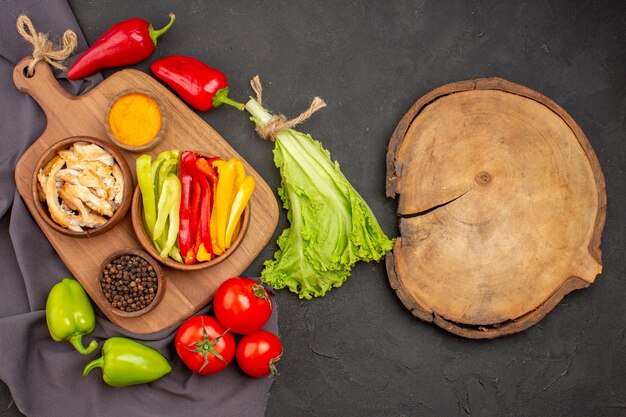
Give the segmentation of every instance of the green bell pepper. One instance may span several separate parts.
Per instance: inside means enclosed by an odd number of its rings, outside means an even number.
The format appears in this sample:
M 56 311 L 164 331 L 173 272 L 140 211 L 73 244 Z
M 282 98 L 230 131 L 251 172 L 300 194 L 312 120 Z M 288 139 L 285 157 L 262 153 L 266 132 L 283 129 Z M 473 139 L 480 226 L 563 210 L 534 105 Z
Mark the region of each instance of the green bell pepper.
M 166 358 L 157 351 L 149 347 L 129 339 L 121 337 L 112 337 L 105 342 L 102 349 L 102 356 L 89 363 L 84 369 L 82 376 L 86 377 L 90 371 L 97 367 L 101 367 L 104 382 L 111 386 L 126 386 L 147 383 L 154 381 L 169 373 L 172 369 Z
M 82 336 L 92 332 L 95 327 L 95 316 L 93 308 L 85 291 L 77 280 L 69 278 L 65 278 L 60 282 L 53 286 L 48 296 L 46 304 L 46 321 L 51 337 L 56 341 L 68 341 L 74 346 L 76 350 L 82 354 L 88 354 L 94 351 L 98 344 L 95 340 L 91 341 L 88 347 L 85 348 L 82 343 Z

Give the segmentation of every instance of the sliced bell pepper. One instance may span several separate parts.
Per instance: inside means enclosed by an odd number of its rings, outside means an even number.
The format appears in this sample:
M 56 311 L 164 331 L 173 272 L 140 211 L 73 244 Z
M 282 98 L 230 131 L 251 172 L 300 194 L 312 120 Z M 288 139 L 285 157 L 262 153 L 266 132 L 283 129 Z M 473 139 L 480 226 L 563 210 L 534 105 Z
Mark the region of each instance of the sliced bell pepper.
M 176 202 L 180 202 L 180 183 L 178 179 L 175 175 L 171 174 L 164 180 L 162 189 L 159 198 L 157 209 L 158 213 L 153 235 L 153 241 L 159 239 L 163 233 L 165 229 L 166 222 L 171 213 Z M 167 248 L 166 254 L 169 253 L 169 248 Z M 162 248 L 163 251 L 166 248 Z
M 227 163 L 228 162 L 220 159 L 219 159 L 215 161 L 210 164 L 215 168 L 219 169 L 219 167 L 220 167 Z
M 240 218 L 255 188 L 255 179 L 247 175 L 243 181 L 236 195 L 231 207 L 225 235 L 225 244 L 224 248 L 226 249 L 230 248 L 232 239 L 237 225 L 238 225 Z
M 143 217 L 146 228 L 151 238 L 153 233 L 157 215 L 156 210 L 156 199 L 152 176 L 151 175 L 151 156 L 146 154 L 147 155 L 142 155 L 136 159 L 136 171 L 138 184 L 142 195 L 143 211 Z
M 199 175 L 205 176 L 208 181 L 206 185 L 208 188 L 209 200 L 207 205 L 204 201 L 201 209 L 201 213 L 206 214 L 206 219 L 201 219 L 203 233 L 201 239 L 202 243 L 199 245 L 197 260 L 202 261 L 211 259 L 216 255 L 221 254 L 221 252 L 215 254 L 215 246 L 213 228 L 214 230 L 214 207 L 215 193 L 218 181 L 218 175 L 211 163 L 220 159 L 217 157 L 207 159 L 199 157 L 196 161 L 196 167 Z
M 177 156 L 174 156 L 174 151 L 166 151 L 170 155 L 169 159 L 163 160 L 160 164 L 155 182 L 157 201 L 157 223 L 155 229 L 159 224 L 158 220 L 163 214 L 167 218 L 170 214 L 169 212 L 161 213 L 161 209 L 159 206 L 160 199 L 162 194 L 164 182 L 172 172 L 175 172 L 178 165 L 178 161 Z M 160 253 L 166 245 L 169 234 L 169 223 L 164 223 L 164 227 L 163 232 L 159 231 L 157 238 L 157 233 L 155 230 L 154 243 Z M 178 180 L 178 187 L 180 190 L 180 183 Z M 176 231 L 178 231 L 178 226 L 176 226 Z M 178 197 L 180 200 L 180 193 Z
M 226 229 L 232 201 L 232 191 L 236 175 L 236 169 L 234 161 L 233 159 L 218 167 L 219 180 L 217 187 L 215 199 L 216 215 L 216 233 L 218 246 L 222 249 L 226 249 L 225 242 Z
M 183 254 L 183 259 L 186 264 L 192 264 L 197 261 L 198 239 L 200 208 L 202 196 L 202 188 L 199 182 L 193 180 L 191 189 L 190 220 L 190 234 L 192 241 L 191 247 L 186 254 Z M 194 168 L 191 165 L 190 168 Z
M 231 201 L 234 201 L 234 199 L 243 182 L 246 177 L 245 169 L 242 162 L 236 159 L 232 158 L 233 162 L 235 165 L 235 180 L 233 186 L 233 191 Z
M 183 260 L 178 247 L 175 240 L 175 243 L 171 250 L 170 251 L 169 256 L 176 261 L 180 263 L 183 263 Z M 178 220 L 178 216 L 177 215 L 176 220 Z
M 178 177 L 174 174 L 170 173 L 164 184 L 164 190 L 168 189 L 172 190 L 170 197 L 173 202 L 169 211 L 169 226 L 167 229 L 167 238 L 160 252 L 161 256 L 166 257 L 171 254 L 172 250 L 175 246 L 178 235 L 179 227 L 179 218 L 181 187 Z
M 219 179 L 215 166 L 215 162 L 226 163 L 218 157 L 214 157 L 207 160 L 203 158 L 198 158 L 196 165 L 201 172 L 206 175 L 209 180 L 211 188 L 210 218 L 209 225 L 212 249 L 214 256 L 222 255 L 223 249 L 218 245 L 216 230 L 216 222 L 217 218 L 215 201 L 217 192 L 217 186 Z
M 207 178 L 201 170 L 197 168 L 197 164 L 198 160 L 196 160 L 196 165 L 192 170 L 193 182 L 200 185 L 200 204 L 198 214 L 198 219 L 196 239 L 196 244 L 197 252 L 196 257 L 198 261 L 205 261 L 213 259 L 213 253 L 210 230 L 210 217 L 211 191 L 211 187 Z
M 181 256 L 185 263 L 192 262 L 195 260 L 195 255 L 190 257 L 190 253 L 193 254 L 193 240 L 196 235 L 191 233 L 191 217 L 192 219 L 191 207 L 192 187 L 193 179 L 191 173 L 188 168 L 192 160 L 195 165 L 196 156 L 194 152 L 188 151 L 183 151 L 180 156 L 179 177 L 181 185 L 181 195 L 179 215 L 179 221 L 178 246 Z
M 214 194 L 213 192 L 214 202 L 212 206 L 210 221 L 210 228 L 211 238 L 214 255 L 217 256 L 223 254 L 224 250 L 219 244 L 217 237 L 217 214 L 216 216 L 217 208 L 217 204 L 215 204 L 215 197 L 217 194 L 217 185 L 213 185 Z
M 217 174 L 214 167 L 212 167 L 211 163 L 220 159 L 218 158 L 212 158 L 208 159 L 198 157 L 196 161 L 196 166 L 199 171 L 206 176 L 211 183 L 216 183 L 218 180 Z

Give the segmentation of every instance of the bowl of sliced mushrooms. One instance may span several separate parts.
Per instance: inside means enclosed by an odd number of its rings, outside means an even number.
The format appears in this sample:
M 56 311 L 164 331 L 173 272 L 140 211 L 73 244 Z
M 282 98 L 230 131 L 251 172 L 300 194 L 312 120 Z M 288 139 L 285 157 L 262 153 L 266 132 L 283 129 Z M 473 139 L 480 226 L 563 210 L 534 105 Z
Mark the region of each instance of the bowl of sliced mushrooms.
M 77 136 L 61 140 L 45 152 L 37 163 L 32 182 L 32 192 L 38 214 L 49 226 L 60 233 L 74 237 L 89 237 L 105 232 L 113 227 L 124 217 L 130 206 L 133 187 L 133 179 L 132 174 L 123 156 L 115 147 L 100 139 L 84 136 Z

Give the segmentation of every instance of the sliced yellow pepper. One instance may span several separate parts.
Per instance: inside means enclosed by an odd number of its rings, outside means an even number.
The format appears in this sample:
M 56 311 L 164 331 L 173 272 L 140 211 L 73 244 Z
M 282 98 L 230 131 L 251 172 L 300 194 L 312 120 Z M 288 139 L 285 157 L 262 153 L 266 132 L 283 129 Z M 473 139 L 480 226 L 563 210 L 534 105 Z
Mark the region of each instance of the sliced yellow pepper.
M 207 261 L 212 259 L 212 255 L 208 252 L 204 246 L 204 243 L 201 243 L 198 249 L 196 256 L 197 261 Z
M 242 162 L 238 160 L 233 158 L 232 161 L 234 161 L 235 167 L 235 180 L 233 186 L 233 190 L 231 198 L 231 202 L 235 200 L 236 195 L 240 188 L 243 182 L 246 177 L 246 174 L 244 166 Z
M 213 206 L 210 221 L 210 228 L 212 244 L 213 249 L 215 256 L 221 255 L 224 251 L 219 245 L 217 239 L 217 222 L 216 211 L 217 204 L 214 203 Z
M 224 248 L 228 249 L 231 245 L 233 235 L 242 213 L 247 205 L 250 198 L 255 188 L 255 179 L 247 175 L 243 181 L 233 201 L 227 225 L 224 243 Z
M 235 160 L 231 160 L 217 168 L 218 170 L 219 178 L 214 203 L 216 207 L 216 229 L 218 247 L 226 250 L 225 241 L 226 229 L 229 218 L 229 215 L 231 207 L 233 188 L 236 175 Z

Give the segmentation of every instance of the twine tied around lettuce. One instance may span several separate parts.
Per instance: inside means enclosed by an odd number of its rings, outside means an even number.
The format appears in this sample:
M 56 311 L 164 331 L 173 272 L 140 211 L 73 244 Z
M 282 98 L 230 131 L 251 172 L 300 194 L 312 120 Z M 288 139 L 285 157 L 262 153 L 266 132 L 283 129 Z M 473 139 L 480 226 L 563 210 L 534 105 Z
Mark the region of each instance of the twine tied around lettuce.
M 24 39 L 33 45 L 32 60 L 28 67 L 27 74 L 30 78 L 34 73 L 34 68 L 38 61 L 45 61 L 53 67 L 60 70 L 64 70 L 67 68 L 61 63 L 72 54 L 77 45 L 77 35 L 71 30 L 66 30 L 63 35 L 62 40 L 62 45 L 57 50 L 46 34 L 42 33 L 36 31 L 30 19 L 25 15 L 20 15 L 17 20 L 17 31 Z
M 263 138 L 273 141 L 277 133 L 283 130 L 292 128 L 308 119 L 317 111 L 326 106 L 326 104 L 321 98 L 316 96 L 312 101 L 308 109 L 303 112 L 298 116 L 292 119 L 287 119 L 287 117 L 281 114 L 275 115 L 262 127 L 258 125 L 256 127 L 256 132 Z M 250 82 L 251 87 L 256 94 L 256 101 L 262 106 L 262 87 L 259 76 L 255 75 Z

